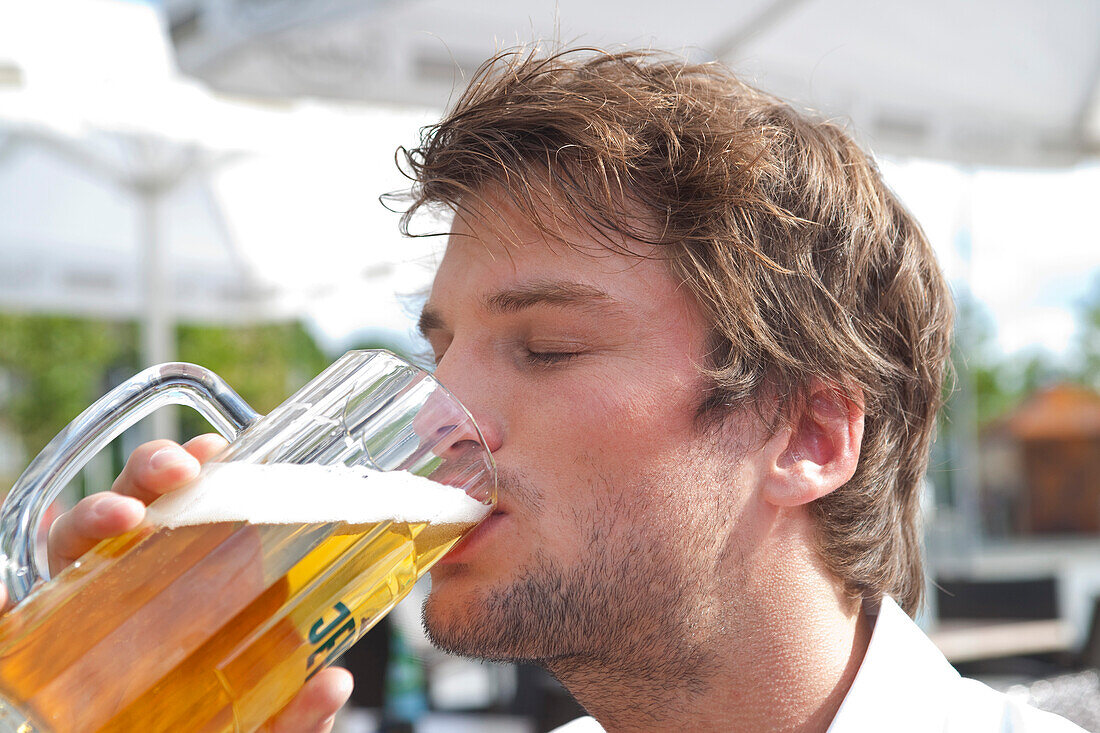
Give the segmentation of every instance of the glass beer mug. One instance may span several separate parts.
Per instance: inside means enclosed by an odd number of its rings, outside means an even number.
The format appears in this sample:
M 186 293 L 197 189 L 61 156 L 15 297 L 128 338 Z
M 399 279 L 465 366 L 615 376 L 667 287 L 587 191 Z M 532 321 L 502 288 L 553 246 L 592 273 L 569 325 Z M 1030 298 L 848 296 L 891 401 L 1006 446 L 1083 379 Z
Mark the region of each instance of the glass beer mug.
M 9 494 L 0 517 L 0 572 L 16 607 L 0 618 L 0 731 L 79 733 L 95 731 L 252 731 L 288 702 L 306 680 L 333 661 L 398 602 L 435 561 L 491 511 L 495 501 L 495 471 L 483 438 L 466 409 L 430 375 L 385 351 L 349 352 L 271 413 L 261 418 L 217 376 L 195 365 L 168 364 L 146 370 L 87 409 L 36 458 Z M 192 483 L 153 502 L 138 529 L 101 543 L 56 577 L 34 588 L 45 566 L 35 539 L 46 507 L 86 460 L 127 427 L 162 404 L 192 405 L 232 442 Z

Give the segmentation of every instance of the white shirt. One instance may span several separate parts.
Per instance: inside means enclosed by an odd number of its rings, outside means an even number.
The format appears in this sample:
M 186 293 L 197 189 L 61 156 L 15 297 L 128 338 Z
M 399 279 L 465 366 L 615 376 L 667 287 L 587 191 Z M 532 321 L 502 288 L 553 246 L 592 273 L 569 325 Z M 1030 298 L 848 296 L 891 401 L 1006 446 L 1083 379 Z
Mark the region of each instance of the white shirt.
M 1035 709 L 994 690 L 979 682 L 961 677 L 929 639 L 890 597 L 882 601 L 864 660 L 827 733 L 862 733 L 888 730 L 894 733 L 1085 733 L 1082 729 L 1060 717 Z M 602 733 L 603 729 L 592 717 L 578 719 L 556 729 L 553 733 Z

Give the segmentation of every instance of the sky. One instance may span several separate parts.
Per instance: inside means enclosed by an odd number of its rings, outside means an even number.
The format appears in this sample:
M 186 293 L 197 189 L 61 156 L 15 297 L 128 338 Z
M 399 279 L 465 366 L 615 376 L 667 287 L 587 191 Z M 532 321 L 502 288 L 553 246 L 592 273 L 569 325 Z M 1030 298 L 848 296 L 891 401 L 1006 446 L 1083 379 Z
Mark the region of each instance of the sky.
M 1003 357 L 1044 350 L 1059 358 L 1069 358 L 1078 327 L 1080 304 L 1100 283 L 1100 231 L 1095 224 L 1096 201 L 1100 198 L 1100 162 L 1061 170 L 965 170 L 945 162 L 883 160 L 883 175 L 924 227 L 956 292 L 967 287 L 991 319 L 995 330 L 995 344 Z

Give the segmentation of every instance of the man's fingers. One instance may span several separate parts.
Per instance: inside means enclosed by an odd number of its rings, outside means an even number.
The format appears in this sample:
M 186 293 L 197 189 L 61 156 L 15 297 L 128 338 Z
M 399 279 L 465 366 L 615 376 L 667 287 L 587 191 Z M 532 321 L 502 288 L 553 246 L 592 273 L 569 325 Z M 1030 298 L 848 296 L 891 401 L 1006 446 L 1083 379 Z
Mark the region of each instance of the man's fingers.
M 71 510 L 59 516 L 49 529 L 48 550 L 50 573 L 55 574 L 79 557 L 101 540 L 121 534 L 137 526 L 144 517 L 144 505 L 138 499 L 109 492 L 101 492 L 83 499 Z
M 198 475 L 200 468 L 200 461 L 195 455 L 172 441 L 156 440 L 143 444 L 134 450 L 112 488 L 114 492 L 137 498 L 147 505 L 162 494 L 180 487 Z
M 204 464 L 223 450 L 228 445 L 228 441 L 223 437 L 216 433 L 199 435 L 181 446 L 199 461 L 200 464 Z
M 308 682 L 291 702 L 262 729 L 271 733 L 329 733 L 333 725 L 335 715 L 351 696 L 353 681 L 351 674 L 345 669 L 333 667 L 321 671 Z
M 227 442 L 219 435 L 203 435 L 182 446 L 167 440 L 158 440 L 143 444 L 133 452 L 110 492 L 97 493 L 83 500 L 56 520 L 50 529 L 48 545 L 50 572 L 55 574 L 75 560 L 101 540 L 116 536 L 136 527 L 144 516 L 144 506 L 164 493 L 178 488 L 197 476 L 201 464 L 225 448 Z
M 229 444 L 221 435 L 207 434 L 196 437 L 182 446 L 167 440 L 156 440 L 143 444 L 134 450 L 112 488 L 114 492 L 136 497 L 147 504 L 169 491 L 179 488 L 197 476 L 201 465 L 220 453 Z

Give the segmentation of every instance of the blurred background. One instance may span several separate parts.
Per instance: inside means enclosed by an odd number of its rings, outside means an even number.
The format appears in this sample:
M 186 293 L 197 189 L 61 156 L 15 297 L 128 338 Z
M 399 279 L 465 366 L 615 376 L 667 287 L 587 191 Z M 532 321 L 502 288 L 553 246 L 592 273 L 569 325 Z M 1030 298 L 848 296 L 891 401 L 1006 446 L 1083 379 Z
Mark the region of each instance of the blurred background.
M 411 329 L 442 242 L 437 238 L 403 239 L 380 195 L 406 188 L 393 154 L 436 120 L 476 67 L 496 50 L 537 39 L 587 45 L 655 47 L 728 64 L 756 85 L 839 120 L 878 157 L 887 180 L 923 223 L 958 298 L 955 379 L 926 485 L 929 602 L 919 621 L 959 670 L 1100 732 L 1100 227 L 1100 4 L 1090 0 L 924 0 L 680 0 L 594 0 L 445 2 L 441 0 L 0 0 L 0 491 L 6 490 L 45 443 L 94 399 L 145 366 L 174 359 L 199 363 L 219 373 L 260 411 L 270 410 L 347 349 L 380 345 L 412 357 L 422 350 Z M 424 643 L 412 597 L 348 654 L 358 689 L 337 730 L 494 731 L 524 733 L 547 730 L 579 712 L 567 694 L 540 671 L 444 657 Z M 197 415 L 180 410 L 158 413 L 122 436 L 72 483 L 54 512 L 110 484 L 129 451 L 149 435 L 186 437 L 209 430 Z

